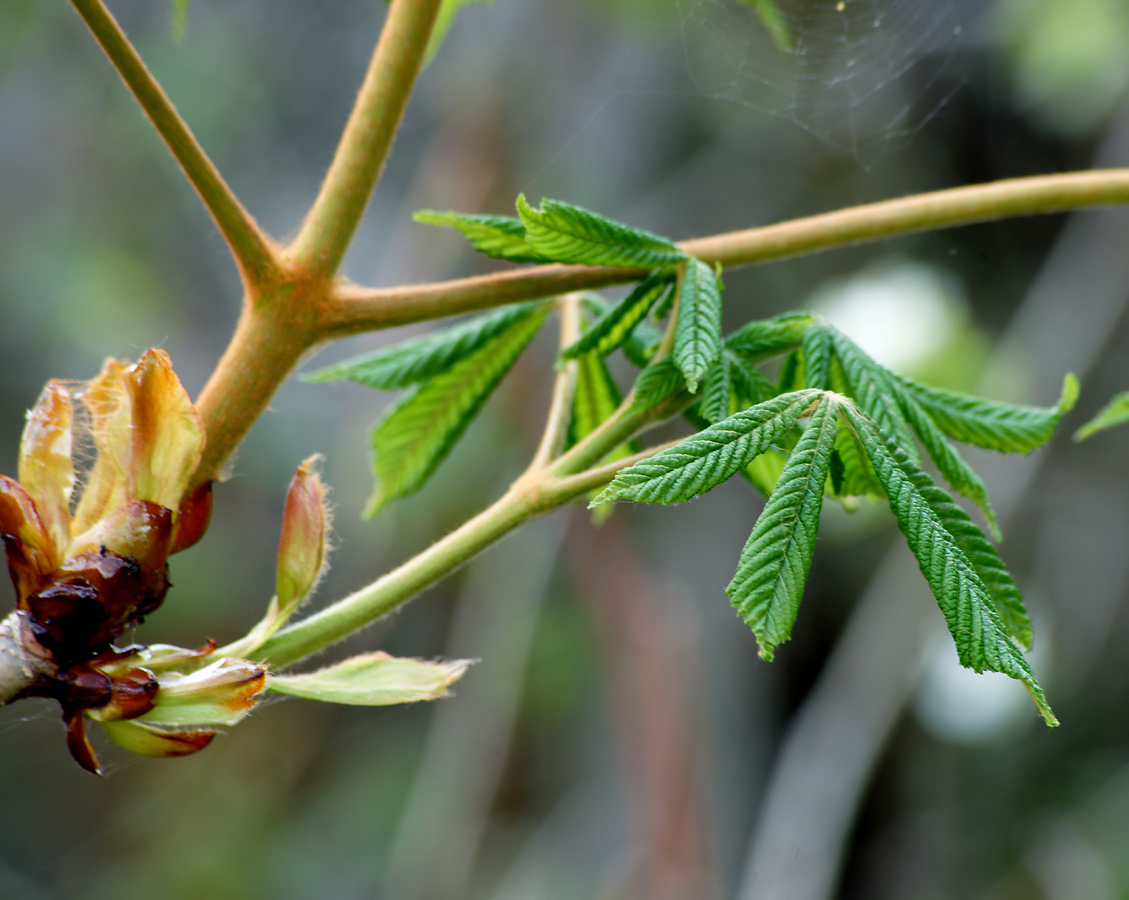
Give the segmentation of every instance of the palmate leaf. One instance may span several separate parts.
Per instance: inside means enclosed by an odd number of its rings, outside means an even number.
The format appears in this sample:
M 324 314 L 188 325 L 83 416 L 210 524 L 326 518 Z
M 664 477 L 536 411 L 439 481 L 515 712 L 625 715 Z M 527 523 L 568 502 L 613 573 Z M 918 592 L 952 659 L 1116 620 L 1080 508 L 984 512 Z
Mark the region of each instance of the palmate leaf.
M 885 493 L 866 454 L 853 431 L 845 428 L 839 431 L 835 441 L 832 469 L 832 485 L 835 495 L 839 498 L 865 496 L 874 499 L 884 497 Z
M 545 258 L 537 253 L 526 241 L 525 227 L 519 218 L 484 214 L 465 214 L 449 211 L 419 210 L 413 216 L 415 221 L 425 224 L 451 227 L 464 235 L 476 250 L 492 257 L 517 262 L 546 262 Z
M 732 412 L 731 407 L 734 392 L 731 361 L 723 353 L 707 373 L 703 383 L 701 398 L 697 405 L 698 414 L 709 424 L 714 424 L 725 418 Z
M 302 376 L 304 381 L 317 383 L 350 380 L 369 387 L 386 390 L 405 387 L 436 376 L 448 370 L 459 361 L 506 332 L 518 323 L 533 316 L 544 303 L 532 302 L 510 306 L 469 319 L 461 323 L 320 369 Z
M 424 484 L 472 420 L 490 394 L 543 324 L 550 306 L 542 305 L 532 309 L 502 332 L 440 374 L 423 383 L 394 407 L 377 425 L 372 435 L 377 486 L 365 512 L 369 518 L 391 500 L 414 492 Z
M 686 259 L 686 255 L 668 240 L 658 235 L 613 221 L 588 210 L 559 201 L 544 199 L 540 210 L 530 206 L 523 195 L 518 195 L 517 208 L 526 230 L 526 240 L 535 252 L 552 261 L 596 266 L 600 265 L 652 269 L 674 265 Z
M 1001 403 L 925 385 L 906 378 L 899 379 L 904 388 L 930 416 L 944 433 L 955 440 L 992 450 L 1027 453 L 1041 446 L 1049 440 L 1062 417 L 1073 407 L 1078 395 L 1078 381 L 1073 375 L 1066 375 L 1059 403 L 1053 407 L 1040 407 Z
M 679 284 L 677 321 L 675 327 L 673 350 L 674 361 L 685 377 L 689 392 L 695 393 L 701 380 L 721 354 L 721 285 L 713 269 L 696 259 L 690 259 L 686 262 Z
M 577 341 L 560 352 L 565 359 L 577 358 L 591 351 L 604 357 L 624 344 L 630 337 L 662 294 L 670 288 L 673 281 L 672 275 L 668 271 L 660 270 L 646 277 L 622 302 L 604 311 L 599 318 Z
M 1129 392 L 1124 392 L 1114 396 L 1099 412 L 1094 418 L 1078 429 L 1074 436 L 1074 441 L 1082 441 L 1096 433 L 1110 428 L 1129 423 Z
M 838 426 L 838 398 L 832 394 L 824 394 L 807 427 L 786 463 L 741 555 L 736 574 L 726 590 L 734 607 L 756 635 L 762 659 L 772 660 L 775 646 L 789 639 L 802 596 L 815 546 L 824 489 Z
M 804 331 L 802 341 L 802 358 L 804 366 L 804 380 L 807 387 L 822 390 L 831 390 L 831 365 L 833 357 L 833 344 L 829 329 L 822 327 L 811 327 Z
M 917 485 L 928 483 L 928 477 L 912 459 L 890 447 L 874 423 L 850 403 L 844 403 L 842 408 L 860 440 L 889 499 L 891 509 L 934 594 L 954 639 L 960 663 L 978 672 L 991 671 L 1001 672 L 1024 683 L 1047 723 L 1054 726 L 1057 722 L 1031 668 L 1012 639 L 987 587 L 963 549 Z
M 612 482 L 592 502 L 593 506 L 624 499 L 665 505 L 690 499 L 725 481 L 770 447 L 796 424 L 802 414 L 821 394 L 817 391 L 802 391 L 776 397 L 759 405 L 735 414 L 716 424 L 647 459 L 621 470 Z

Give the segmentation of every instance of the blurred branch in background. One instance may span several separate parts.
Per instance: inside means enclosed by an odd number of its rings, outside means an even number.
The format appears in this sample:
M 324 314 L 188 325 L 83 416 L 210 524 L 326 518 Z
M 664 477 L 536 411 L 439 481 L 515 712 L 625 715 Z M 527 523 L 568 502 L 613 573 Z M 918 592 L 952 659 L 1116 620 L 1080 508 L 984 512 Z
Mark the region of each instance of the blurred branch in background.
M 696 768 L 703 754 L 700 736 L 709 732 L 701 721 L 704 705 L 693 701 L 702 694 L 701 646 L 693 618 L 673 601 L 669 586 L 658 586 L 626 536 L 620 512 L 595 530 L 589 522 L 579 522 L 572 535 L 573 559 L 582 594 L 598 631 L 604 664 L 610 716 L 619 735 L 621 764 L 635 818 L 637 858 L 628 868 L 627 886 L 618 896 L 640 900 L 672 900 L 717 897 L 718 884 L 708 852 Z
M 899 542 L 864 591 L 830 660 L 797 715 L 783 743 L 750 844 L 739 895 L 742 900 L 826 900 L 834 895 L 847 844 L 861 799 L 891 731 L 913 691 L 937 615 L 909 556 Z M 996 349 L 1000 367 L 1029 359 L 1033 389 L 1041 400 L 1054 395 L 1063 372 L 1071 370 L 1083 377 L 1093 367 L 1129 300 L 1129 255 L 1125 251 L 1129 226 L 1129 210 L 1119 209 L 1074 213 Z M 1038 474 L 1043 456 L 1029 465 L 987 456 L 980 467 L 1002 521 L 1014 510 Z M 1124 164 L 1129 157 L 1129 115 L 1123 115 L 1097 154 L 1096 167 Z

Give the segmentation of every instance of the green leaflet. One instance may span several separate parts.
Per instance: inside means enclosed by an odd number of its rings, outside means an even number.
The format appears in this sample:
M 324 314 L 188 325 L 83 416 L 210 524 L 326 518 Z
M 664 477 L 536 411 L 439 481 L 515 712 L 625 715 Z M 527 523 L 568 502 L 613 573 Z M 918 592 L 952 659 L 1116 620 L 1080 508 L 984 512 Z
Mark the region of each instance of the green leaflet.
M 703 385 L 701 399 L 697 405 L 700 416 L 709 424 L 715 424 L 728 416 L 731 412 L 731 401 L 733 390 L 730 359 L 723 354 L 707 373 Z
M 379 422 L 372 435 L 377 484 L 364 515 L 369 518 L 390 501 L 418 490 L 431 475 L 472 420 L 490 394 L 543 324 L 550 307 L 542 304 L 512 323 L 510 327 L 407 395 Z
M 592 502 L 593 506 L 622 499 L 667 504 L 686 500 L 705 492 L 727 479 L 769 448 L 797 422 L 802 414 L 821 394 L 816 391 L 802 391 L 777 397 L 750 409 L 739 412 L 661 452 L 620 471 L 612 482 Z
M 1002 540 L 994 511 L 989 500 L 986 488 L 979 476 L 964 460 L 936 426 L 934 422 L 897 380 L 892 380 L 899 406 L 932 460 L 954 490 L 974 501 L 981 509 L 996 540 Z
M 646 278 L 619 304 L 604 312 L 600 317 L 581 337 L 578 341 L 563 350 L 560 355 L 567 359 L 579 357 L 592 351 L 602 357 L 607 355 L 625 343 L 662 294 L 670 288 L 672 279 L 669 272 L 660 269 Z
M 837 461 L 833 466 L 832 488 L 836 496 L 841 498 L 848 497 L 865 496 L 877 499 L 885 496 L 884 491 L 863 448 L 854 432 L 849 429 L 840 429 L 835 441 L 834 456 Z
M 424 66 L 429 65 L 438 51 L 456 17 L 463 7 L 477 2 L 481 4 L 492 5 L 495 0 L 443 0 L 441 4 L 424 57 Z
M 392 389 L 404 387 L 436 376 L 448 370 L 461 360 L 507 331 L 517 323 L 548 307 L 541 301 L 510 306 L 485 314 L 476 316 L 458 324 L 363 355 L 358 356 L 302 376 L 304 381 L 317 383 L 349 380 L 377 389 Z
M 851 404 L 844 403 L 842 408 L 859 437 L 889 498 L 891 509 L 935 596 L 953 637 L 961 664 L 977 671 L 997 671 L 1024 682 L 1048 725 L 1058 723 L 1027 661 L 1011 638 L 986 585 L 977 573 L 971 561 L 917 485 L 928 483 L 928 476 L 907 456 L 893 454 L 878 428 Z
M 597 353 L 587 353 L 577 360 L 577 376 L 567 437 L 567 448 L 576 444 L 614 414 L 622 401 L 622 396 L 603 359 Z M 608 459 L 618 459 L 629 453 L 627 444 L 609 454 Z
M 645 367 L 650 363 L 661 344 L 663 335 L 660 331 L 644 321 L 639 323 L 630 334 L 623 344 L 623 351 L 626 358 L 633 364 L 641 368 Z
M 534 251 L 526 241 L 525 228 L 521 220 L 511 217 L 481 214 L 463 214 L 452 211 L 419 210 L 413 216 L 415 221 L 425 224 L 451 227 L 464 235 L 475 249 L 491 257 L 517 262 L 545 262 L 545 258 Z
M 309 699 L 352 705 L 374 706 L 406 703 L 435 699 L 446 695 L 449 685 L 460 678 L 470 664 L 471 660 L 457 660 L 438 662 L 393 657 L 383 652 L 377 651 L 356 656 L 312 673 L 269 675 L 267 681 L 268 690 Z
M 893 377 L 887 370 L 875 362 L 846 336 L 829 325 L 814 326 L 827 332 L 850 389 L 849 393 L 884 434 L 891 438 L 917 462 L 919 458 L 909 427 L 894 396 Z
M 526 239 L 535 252 L 555 262 L 653 269 L 676 264 L 686 259 L 686 255 L 673 244 L 663 237 L 610 220 L 588 210 L 559 201 L 544 199 L 541 210 L 530 207 L 523 194 L 518 196 L 517 208 L 526 230 Z
M 644 367 L 636 380 L 633 390 L 632 406 L 638 409 L 651 409 L 684 387 L 684 377 L 668 355 Z
M 750 322 L 724 339 L 724 346 L 750 363 L 757 364 L 771 357 L 794 349 L 801 344 L 805 330 L 816 321 L 816 317 L 807 313 L 788 313 L 768 319 Z
M 1129 422 L 1129 392 L 1125 392 L 1116 395 L 1102 408 L 1096 416 L 1080 428 L 1074 435 L 1074 441 L 1082 441 L 1096 433 Z
M 822 390 L 831 390 L 831 365 L 833 348 L 828 328 L 816 326 L 806 329 L 803 334 L 802 343 L 802 354 L 805 374 L 804 379 L 806 387 Z
M 739 409 L 767 400 L 776 394 L 776 389 L 766 376 L 746 360 L 727 348 L 723 348 L 722 357 L 728 361 L 733 390 Z
M 712 268 L 696 259 L 688 259 L 680 280 L 673 350 L 674 361 L 685 377 L 689 392 L 695 393 L 701 380 L 721 354 L 721 287 L 717 276 Z
M 789 639 L 802 596 L 815 546 L 820 514 L 833 445 L 838 428 L 838 398 L 832 394 L 825 394 L 785 465 L 741 555 L 736 574 L 726 590 L 734 607 L 756 635 L 762 659 L 772 660 L 775 646 Z
M 943 433 L 958 441 L 997 451 L 1027 453 L 1041 446 L 1051 437 L 1060 419 L 1073 407 L 1078 395 L 1078 381 L 1071 373 L 1064 380 L 1061 399 L 1055 407 L 1040 407 L 1002 403 L 924 385 L 909 379 L 899 379 L 906 389 L 934 420 Z

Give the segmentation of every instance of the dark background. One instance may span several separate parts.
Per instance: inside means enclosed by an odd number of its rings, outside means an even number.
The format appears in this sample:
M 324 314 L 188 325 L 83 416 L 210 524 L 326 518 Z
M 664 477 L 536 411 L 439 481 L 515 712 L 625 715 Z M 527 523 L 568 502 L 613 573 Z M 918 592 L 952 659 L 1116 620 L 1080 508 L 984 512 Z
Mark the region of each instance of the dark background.
M 814 304 L 902 370 L 1006 399 L 1052 404 L 1067 369 L 1083 378 L 1083 399 L 1049 449 L 1022 460 L 971 452 L 1003 514 L 1003 555 L 1028 599 L 1038 635 L 1032 661 L 1064 726 L 1045 729 L 1019 685 L 959 670 L 930 597 L 885 509 L 828 510 L 795 636 L 767 665 L 723 593 L 762 501 L 738 483 L 674 509 L 621 507 L 598 532 L 578 505 L 505 541 L 395 617 L 353 638 L 346 649 L 481 658 L 448 701 L 408 708 L 358 709 L 273 701 L 203 753 L 181 761 L 145 760 L 99 743 L 110 776 L 96 780 L 69 761 L 56 708 L 24 702 L 0 714 L 0 898 L 615 898 L 619 897 L 1109 899 L 1129 894 L 1129 625 L 1123 611 L 1129 519 L 1125 429 L 1076 446 L 1068 435 L 1129 380 L 1123 307 L 1129 298 L 1129 219 L 1103 211 L 973 226 L 726 273 L 726 318 L 732 323 Z M 418 88 L 390 163 L 345 267 L 353 281 L 381 286 L 485 271 L 455 235 L 411 222 L 418 207 L 509 213 L 516 193 L 561 198 L 675 238 L 715 233 L 903 194 L 1021 175 L 1128 163 L 1129 4 L 1122 0 L 905 0 L 791 4 L 797 52 L 780 59 L 747 8 L 704 0 L 594 0 L 564 4 L 503 1 L 467 8 Z M 5 0 L 0 18 L 0 471 L 13 473 L 23 415 L 47 378 L 88 379 L 107 355 L 134 359 L 149 345 L 166 348 L 190 392 L 199 391 L 231 332 L 238 309 L 238 277 L 208 217 L 72 9 L 42 0 Z M 551 379 L 552 334 L 545 335 L 427 488 L 365 524 L 358 517 L 371 484 L 366 433 L 390 397 L 346 386 L 285 385 L 236 458 L 206 541 L 173 561 L 174 592 L 137 637 L 185 645 L 234 639 L 259 617 L 272 592 L 274 553 L 286 483 L 303 457 L 321 451 L 337 508 L 334 564 L 315 605 L 367 583 L 495 498 L 535 448 Z M 185 41 L 174 41 L 166 3 L 119 0 L 111 6 L 237 193 L 274 237 L 291 237 L 315 192 L 380 28 L 381 3 L 193 0 Z M 324 350 L 318 365 L 400 337 L 379 333 Z

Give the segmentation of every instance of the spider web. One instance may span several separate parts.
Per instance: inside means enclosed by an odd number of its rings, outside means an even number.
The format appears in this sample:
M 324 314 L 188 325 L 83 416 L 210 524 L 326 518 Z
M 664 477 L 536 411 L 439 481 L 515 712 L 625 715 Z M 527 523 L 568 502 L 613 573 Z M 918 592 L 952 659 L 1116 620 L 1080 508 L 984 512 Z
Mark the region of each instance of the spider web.
M 868 167 L 883 153 L 907 144 L 946 104 L 960 85 L 952 73 L 952 62 L 962 38 L 962 30 L 951 0 L 776 0 L 790 49 L 781 49 L 747 0 L 678 0 L 687 69 L 699 93 L 785 118 Z

